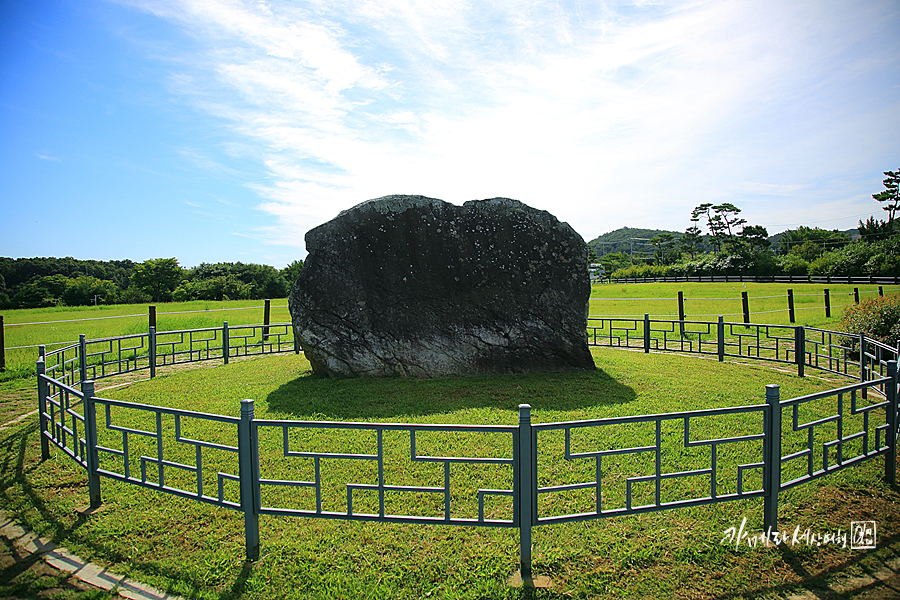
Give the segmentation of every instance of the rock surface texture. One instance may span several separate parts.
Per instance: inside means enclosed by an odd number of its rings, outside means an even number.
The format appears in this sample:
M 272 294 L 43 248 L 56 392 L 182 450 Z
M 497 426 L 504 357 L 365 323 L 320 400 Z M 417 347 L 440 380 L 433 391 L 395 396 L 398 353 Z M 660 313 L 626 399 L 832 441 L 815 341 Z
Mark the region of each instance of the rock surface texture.
M 348 376 L 407 376 L 414 377 L 592 370 L 594 365 L 586 343 L 586 320 L 590 287 L 586 243 L 569 225 L 513 199 L 499 198 L 466 202 L 462 207 L 423 196 L 387 196 L 359 204 L 306 234 L 308 257 L 288 299 L 294 331 L 316 374 Z

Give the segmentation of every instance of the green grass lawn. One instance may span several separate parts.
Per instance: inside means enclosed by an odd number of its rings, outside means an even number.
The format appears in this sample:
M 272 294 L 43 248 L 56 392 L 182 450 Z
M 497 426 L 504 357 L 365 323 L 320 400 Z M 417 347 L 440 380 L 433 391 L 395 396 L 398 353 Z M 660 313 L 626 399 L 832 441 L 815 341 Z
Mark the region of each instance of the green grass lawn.
M 724 316 L 726 321 L 742 321 L 742 291 L 748 293 L 751 322 L 763 324 L 789 324 L 787 289 L 793 289 L 796 324 L 815 327 L 833 328 L 838 324 L 844 307 L 854 303 L 854 288 L 858 288 L 861 301 L 878 295 L 878 285 L 864 285 L 793 283 L 732 283 L 656 283 L 634 284 L 596 284 L 592 286 L 590 312 L 591 316 L 642 316 L 647 313 L 656 318 L 678 319 L 678 292 L 683 292 L 686 320 L 715 321 L 718 316 Z M 832 318 L 825 317 L 824 292 L 825 288 L 829 289 Z M 895 286 L 882 286 L 885 294 L 898 293 L 900 289 Z
M 647 283 L 635 284 L 593 285 L 591 294 L 590 316 L 642 316 L 648 312 L 652 317 L 678 319 L 678 291 L 684 292 L 686 318 L 690 320 L 715 321 L 720 314 L 728 321 L 742 321 L 741 291 L 748 291 L 752 323 L 788 324 L 787 289 L 794 289 L 796 324 L 815 327 L 834 328 L 838 326 L 843 307 L 853 303 L 853 288 L 858 287 L 862 299 L 875 297 L 878 285 L 830 285 L 832 318 L 825 318 L 823 291 L 825 284 L 735 283 Z M 95 307 L 63 307 L 4 311 L 6 356 L 8 373 L 0 375 L 0 381 L 33 374 L 38 348 L 8 349 L 17 347 L 77 341 L 80 334 L 93 339 L 147 332 L 147 305 L 115 305 Z M 157 304 L 157 331 L 221 327 L 226 320 L 232 325 L 262 323 L 262 300 L 221 301 L 201 301 Z M 290 322 L 286 299 L 276 299 L 272 301 L 271 323 Z M 886 286 L 883 293 L 898 293 L 900 287 Z M 38 325 L 18 325 L 25 323 L 45 323 Z
M 799 584 L 826 585 L 840 573 L 859 573 L 870 562 L 900 549 L 896 509 L 900 495 L 883 484 L 883 460 L 877 459 L 781 494 L 780 529 L 847 530 L 851 520 L 877 520 L 880 550 L 866 553 L 833 547 L 739 548 L 721 543 L 726 529 L 746 520 L 751 533 L 762 528 L 762 499 L 574 523 L 547 525 L 534 528 L 534 572 L 551 578 L 554 587 L 532 593 L 510 587 L 506 581 L 518 565 L 518 530 L 437 525 L 366 523 L 277 516 L 261 516 L 261 558 L 245 564 L 242 514 L 104 479 L 102 509 L 90 514 L 77 511 L 88 502 L 84 472 L 60 453 L 40 464 L 36 417 L 0 432 L 0 498 L 5 509 L 41 534 L 51 536 L 79 554 L 158 587 L 190 598 L 521 598 L 664 598 L 779 598 Z M 518 403 L 531 403 L 535 423 L 655 413 L 763 403 L 765 384 L 779 384 L 784 399 L 835 387 L 835 382 L 749 365 L 672 355 L 593 349 L 598 371 L 591 373 L 432 379 L 323 379 L 310 376 L 308 362 L 292 354 L 236 362 L 226 366 L 175 373 L 100 393 L 102 397 L 237 416 L 241 398 L 254 398 L 257 418 L 422 423 L 516 424 Z M 385 434 L 386 480 L 395 485 L 443 485 L 440 467 L 409 462 L 408 436 Z M 472 491 L 478 487 L 510 487 L 509 467 L 461 466 L 453 471 L 454 514 L 472 515 Z M 470 456 L 500 456 L 506 451 L 503 439 L 432 433 L 422 438 L 419 454 L 446 452 Z M 282 457 L 279 430 L 260 433 L 260 460 L 264 478 L 310 479 L 310 459 Z M 332 459 L 323 470 L 323 504 L 340 511 L 344 481 L 374 482 L 371 463 Z M 547 432 L 540 455 L 542 485 L 584 480 L 586 465 L 561 459 L 561 439 Z M 291 433 L 292 448 L 366 451 L 372 447 L 371 435 L 302 433 Z M 708 451 L 683 448 L 677 427 L 664 431 L 664 462 L 697 469 L 710 459 Z M 650 443 L 642 426 L 612 428 L 602 436 L 576 438 L 574 452 L 597 446 Z M 692 422 L 692 440 L 753 429 L 755 423 L 733 417 Z M 729 486 L 735 464 L 758 460 L 761 444 L 749 441 L 720 456 L 722 485 Z M 181 432 L 188 437 L 228 443 L 233 431 L 189 418 Z M 399 493 L 389 499 L 396 511 L 435 511 L 428 494 Z M 264 503 L 308 507 L 313 500 L 306 494 L 277 487 L 264 494 Z M 625 458 L 610 467 L 610 481 L 647 472 L 646 460 Z M 544 501 L 541 511 L 577 511 L 586 498 L 564 494 Z M 236 473 L 233 454 L 212 450 L 203 454 L 206 466 Z M 689 478 L 666 493 L 692 493 L 710 484 L 708 478 Z M 142 415 L 115 409 L 115 422 L 150 427 Z M 833 408 L 828 403 L 804 409 L 804 418 L 816 418 Z M 172 456 L 192 463 L 193 448 L 182 444 Z M 509 514 L 510 506 L 501 501 L 487 508 L 500 519 Z M 132 452 L 155 455 L 154 445 L 136 441 Z M 191 477 L 172 475 L 174 484 L 189 486 Z M 370 510 L 374 500 L 362 496 L 359 510 Z M 117 438 L 106 432 L 104 443 L 114 444 Z M 787 439 L 785 451 L 798 441 Z
M 142 304 L 89 307 L 63 307 L 4 311 L 6 359 L 9 372 L 5 377 L 0 373 L 0 380 L 33 374 L 38 352 L 36 345 L 45 344 L 51 350 L 59 347 L 59 343 L 78 341 L 80 333 L 90 340 L 148 332 L 148 306 Z M 157 331 L 195 329 L 222 326 L 224 320 L 231 326 L 263 323 L 263 300 L 242 300 L 238 301 L 199 301 L 157 304 Z M 284 323 L 290 321 L 286 298 L 271 301 L 270 323 Z M 33 346 L 20 349 L 10 349 L 23 346 Z

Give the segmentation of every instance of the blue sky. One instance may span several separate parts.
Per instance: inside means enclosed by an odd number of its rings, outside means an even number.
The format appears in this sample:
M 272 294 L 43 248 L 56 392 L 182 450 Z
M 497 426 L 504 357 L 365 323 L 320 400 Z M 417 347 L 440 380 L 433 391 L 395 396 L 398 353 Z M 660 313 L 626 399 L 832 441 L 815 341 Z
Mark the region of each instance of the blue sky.
M 280 267 L 304 255 L 303 234 L 360 201 L 392 193 L 421 194 L 455 202 L 499 196 L 513 197 L 567 221 L 587 240 L 622 226 L 685 230 L 692 208 L 704 202 L 737 204 L 750 224 L 763 224 L 771 234 L 801 225 L 847 229 L 870 215 L 885 216 L 870 195 L 882 190 L 883 171 L 900 168 L 900 5 L 894 0 L 598 2 L 368 0 L 295 2 L 248 0 L 0 0 L 0 256 L 70 256 L 99 259 L 177 257 L 184 266 L 223 261 L 259 262 Z

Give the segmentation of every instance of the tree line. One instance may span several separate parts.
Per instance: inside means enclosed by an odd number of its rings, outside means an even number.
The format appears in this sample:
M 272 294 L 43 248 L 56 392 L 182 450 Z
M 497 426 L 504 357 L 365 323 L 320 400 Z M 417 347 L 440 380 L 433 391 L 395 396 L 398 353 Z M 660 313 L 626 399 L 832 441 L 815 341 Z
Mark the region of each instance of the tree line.
M 690 217 L 691 225 L 683 234 L 666 232 L 657 234 L 647 241 L 653 252 L 638 256 L 623 252 L 609 253 L 598 259 L 611 278 L 713 275 L 749 275 L 900 276 L 900 227 L 896 227 L 894 217 L 900 206 L 898 187 L 899 171 L 886 171 L 885 190 L 873 196 L 888 213 L 888 220 L 881 220 L 871 217 L 865 222 L 860 221 L 857 229 L 859 236 L 853 240 L 846 232 L 805 227 L 786 231 L 770 238 L 764 226 L 748 224 L 740 215 L 741 209 L 730 203 L 703 203 L 693 209 Z
M 99 261 L 49 257 L 45 258 L 0 258 L 0 308 L 35 308 L 55 306 L 79 306 L 176 301 L 281 298 L 286 296 L 303 267 L 303 261 L 295 261 L 280 271 L 272 266 L 249 263 L 203 263 L 193 268 L 183 268 L 176 258 L 156 258 L 137 263 L 130 260 Z

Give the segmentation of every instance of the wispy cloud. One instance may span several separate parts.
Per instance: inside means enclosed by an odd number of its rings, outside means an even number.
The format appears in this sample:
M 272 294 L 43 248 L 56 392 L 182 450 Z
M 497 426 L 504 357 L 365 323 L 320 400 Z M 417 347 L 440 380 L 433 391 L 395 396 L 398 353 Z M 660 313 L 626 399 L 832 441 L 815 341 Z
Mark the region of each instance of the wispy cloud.
M 37 153 L 34 155 L 39 159 L 47 161 L 56 162 L 61 162 L 60 158 L 48 155 Z
M 568 220 L 587 236 L 627 224 L 672 225 L 701 202 L 775 196 L 771 203 L 755 198 L 753 212 L 777 220 L 786 197 L 805 202 L 839 206 L 853 197 L 806 193 L 839 168 L 857 172 L 874 151 L 848 160 L 848 139 L 883 139 L 883 120 L 897 101 L 859 107 L 860 96 L 843 86 L 883 70 L 898 70 L 897 43 L 866 49 L 867 40 L 897 24 L 897 10 L 887 2 L 745 2 L 737 0 L 661 3 L 584 3 L 574 8 L 554 3 L 385 0 L 307 3 L 194 0 L 128 3 L 176 25 L 195 38 L 201 52 L 181 59 L 170 88 L 225 124 L 245 143 L 257 146 L 268 180 L 249 184 L 263 198 L 259 207 L 277 219 L 265 237 L 283 244 L 297 243 L 303 232 L 362 200 L 388 193 L 422 193 L 457 202 L 496 195 L 513 196 Z
M 800 190 L 807 188 L 809 185 L 797 184 L 773 184 L 753 182 L 744 182 L 740 184 L 739 189 L 754 194 L 770 196 L 789 196 Z

